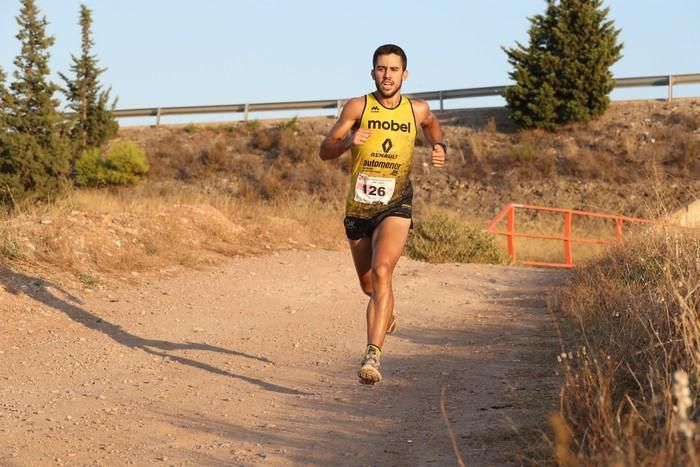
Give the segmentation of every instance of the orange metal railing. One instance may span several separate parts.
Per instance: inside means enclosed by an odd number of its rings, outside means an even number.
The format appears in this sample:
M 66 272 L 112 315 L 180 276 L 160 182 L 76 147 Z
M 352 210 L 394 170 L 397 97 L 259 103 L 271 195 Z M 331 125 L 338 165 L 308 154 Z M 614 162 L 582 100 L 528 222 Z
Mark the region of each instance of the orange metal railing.
M 572 268 L 576 266 L 572 254 L 572 243 L 607 244 L 622 241 L 623 227 L 624 223 L 660 224 L 659 222 L 645 219 L 598 213 L 594 212 L 511 203 L 504 207 L 502 211 L 494 217 L 487 229 L 490 234 L 506 236 L 508 254 L 513 262 L 517 261 L 516 246 L 516 238 L 526 238 L 563 241 L 564 262 L 518 261 L 520 264 L 538 266 Z M 516 231 L 516 210 L 530 210 L 560 213 L 564 216 L 563 233 L 559 235 L 549 235 L 521 232 Z M 577 237 L 572 235 L 573 220 L 575 216 L 606 219 L 614 221 L 615 240 L 608 240 L 599 238 Z M 502 231 L 495 230 L 505 218 L 506 230 Z

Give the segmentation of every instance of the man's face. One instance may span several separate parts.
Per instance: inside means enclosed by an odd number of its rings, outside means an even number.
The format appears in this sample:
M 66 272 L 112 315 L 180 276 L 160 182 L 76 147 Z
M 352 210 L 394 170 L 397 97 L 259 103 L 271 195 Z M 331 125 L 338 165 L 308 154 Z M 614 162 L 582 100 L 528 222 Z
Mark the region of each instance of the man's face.
M 386 55 L 379 55 L 371 74 L 376 86 L 378 92 L 385 98 L 389 98 L 395 95 L 401 89 L 402 83 L 407 77 L 407 70 L 404 70 L 402 60 L 400 56 L 396 54 L 390 54 Z

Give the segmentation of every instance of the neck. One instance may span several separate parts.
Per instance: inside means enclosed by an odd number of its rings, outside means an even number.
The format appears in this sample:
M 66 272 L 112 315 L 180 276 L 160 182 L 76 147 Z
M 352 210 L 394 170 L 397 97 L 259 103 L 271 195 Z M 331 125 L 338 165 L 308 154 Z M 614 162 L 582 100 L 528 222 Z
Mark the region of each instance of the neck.
M 390 97 L 385 97 L 380 94 L 377 90 L 374 95 L 378 102 L 380 102 L 384 107 L 392 109 L 397 107 L 401 101 L 401 96 L 400 91 Z

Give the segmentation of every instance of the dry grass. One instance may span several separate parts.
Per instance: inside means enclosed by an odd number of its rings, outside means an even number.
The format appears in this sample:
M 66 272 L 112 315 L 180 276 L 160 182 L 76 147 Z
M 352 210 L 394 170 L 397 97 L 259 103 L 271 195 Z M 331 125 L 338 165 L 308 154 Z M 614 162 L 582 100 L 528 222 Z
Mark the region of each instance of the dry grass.
M 333 119 L 291 120 L 268 123 L 256 122 L 122 130 L 120 136 L 135 140 L 148 153 L 151 171 L 146 182 L 130 190 L 79 191 L 52 205 L 24 206 L 5 223 L 1 237 L 5 259 L 51 263 L 51 267 L 82 271 L 132 271 L 159 269 L 170 262 L 186 265 L 211 262 L 217 257 L 309 244 L 327 247 L 344 243 L 340 221 L 350 165 L 348 155 L 327 163 L 317 158 L 318 146 Z M 700 102 L 690 101 L 683 105 L 651 103 L 633 108 L 615 106 L 602 119 L 582 125 L 571 125 L 554 134 L 540 131 L 499 131 L 493 119 L 478 129 L 454 124 L 443 127 L 451 153 L 446 170 L 432 170 L 426 159 L 429 151 L 418 144 L 414 174 L 417 219 L 432 207 L 443 207 L 483 227 L 508 201 L 591 210 L 644 217 L 660 215 L 652 206 L 662 206 L 671 212 L 696 197 L 700 190 L 699 143 Z M 519 242 L 520 256 L 543 261 L 560 259 L 563 249 L 555 244 L 523 240 Z M 599 255 L 599 248 L 576 245 L 575 261 L 589 261 Z M 544 221 L 532 225 L 533 232 L 561 231 L 554 221 Z M 186 234 L 202 243 L 185 248 L 167 248 Z M 602 227 L 582 226 L 580 236 L 599 236 Z M 65 243 L 73 234 L 85 237 L 85 248 Z M 118 248 L 107 256 L 107 245 Z M 132 235 L 123 229 L 134 229 L 138 234 Z M 246 235 L 233 234 L 241 227 Z M 126 244 L 119 235 L 130 238 Z
M 270 253 L 285 249 L 336 248 L 344 244 L 338 206 L 322 202 L 312 197 L 268 201 L 233 198 L 220 193 L 210 193 L 182 183 L 155 183 L 131 189 L 109 190 L 78 190 L 56 204 L 30 207 L 19 213 L 5 218 L 0 236 L 0 255 L 16 267 L 28 267 L 51 274 L 68 274 L 88 286 L 114 278 L 132 280 L 143 274 L 160 274 L 180 267 L 195 268 L 216 263 L 228 257 Z
M 575 180 L 610 186 L 621 185 L 621 190 L 626 190 L 625 185 L 644 183 L 655 177 L 665 185 L 670 177 L 694 182 L 700 180 L 700 102 L 691 100 L 680 104 L 653 102 L 641 104 L 621 104 L 613 106 L 603 118 L 591 122 L 566 126 L 555 133 L 533 130 L 518 131 L 507 133 L 494 131 L 493 125 L 467 131 L 446 131 L 447 139 L 451 147 L 456 148 L 462 163 L 453 171 L 464 180 L 495 185 L 503 185 L 508 189 L 523 183 L 571 183 Z
M 561 416 L 574 441 L 567 450 L 583 465 L 696 465 L 695 452 L 700 446 L 693 421 L 698 412 L 700 364 L 700 239 L 698 232 L 657 230 L 615 250 L 592 266 L 579 272 L 561 297 L 563 346 L 559 359 L 565 380 L 561 395 Z M 674 373 L 681 370 L 690 374 L 687 389 L 676 389 L 690 398 L 679 411 L 679 398 L 674 396 Z M 557 457 L 568 456 L 558 445 Z
M 148 153 L 151 170 L 147 181 L 134 188 L 76 192 L 55 204 L 26 206 L 6 218 L 0 236 L 3 258 L 16 263 L 21 261 L 94 277 L 111 274 L 122 275 L 167 269 L 169 265 L 194 266 L 238 254 L 248 254 L 309 245 L 324 247 L 344 246 L 341 218 L 351 160 L 347 155 L 326 163 L 317 157 L 319 143 L 334 119 L 291 120 L 274 122 L 256 122 L 122 130 L 120 136 L 135 140 Z M 509 201 L 649 217 L 660 215 L 652 206 L 662 206 L 671 212 L 699 195 L 700 177 L 696 159 L 699 103 L 691 102 L 678 108 L 658 103 L 628 112 L 625 107 L 614 108 L 602 120 L 565 128 L 556 134 L 539 131 L 498 131 L 494 119 L 479 129 L 457 125 L 444 125 L 445 137 L 451 150 L 447 169 L 434 171 L 427 162 L 428 150 L 418 144 L 414 174 L 416 220 L 437 206 L 457 214 L 475 226 L 485 226 L 493 215 Z M 524 259 L 559 262 L 564 248 L 556 243 L 518 239 L 519 256 Z M 534 219 L 522 226 L 536 233 L 561 231 L 560 221 Z M 574 261 L 587 263 L 600 255 L 600 247 L 574 245 Z M 579 236 L 600 236 L 602 226 L 577 226 Z

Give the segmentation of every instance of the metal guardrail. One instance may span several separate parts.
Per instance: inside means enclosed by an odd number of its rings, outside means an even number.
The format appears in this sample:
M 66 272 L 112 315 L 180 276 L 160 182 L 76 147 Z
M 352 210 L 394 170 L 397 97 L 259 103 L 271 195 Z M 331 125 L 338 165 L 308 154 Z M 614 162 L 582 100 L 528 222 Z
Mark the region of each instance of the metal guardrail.
M 250 112 L 321 109 L 335 109 L 338 113 L 347 99 L 336 100 L 323 100 L 303 101 L 217 105 L 144 108 L 130 109 L 115 109 L 114 114 L 116 118 L 142 117 L 155 116 L 157 127 L 162 116 L 177 115 L 235 113 L 243 113 L 246 121 Z M 614 80 L 615 88 L 651 87 L 662 86 L 668 86 L 668 100 L 673 100 L 673 87 L 682 84 L 700 84 L 700 73 L 696 74 L 687 74 L 659 76 L 620 78 Z M 504 91 L 508 86 L 485 87 L 410 93 L 406 96 L 432 101 L 440 101 L 439 110 L 444 111 L 444 101 L 450 99 L 481 97 L 502 96 Z

